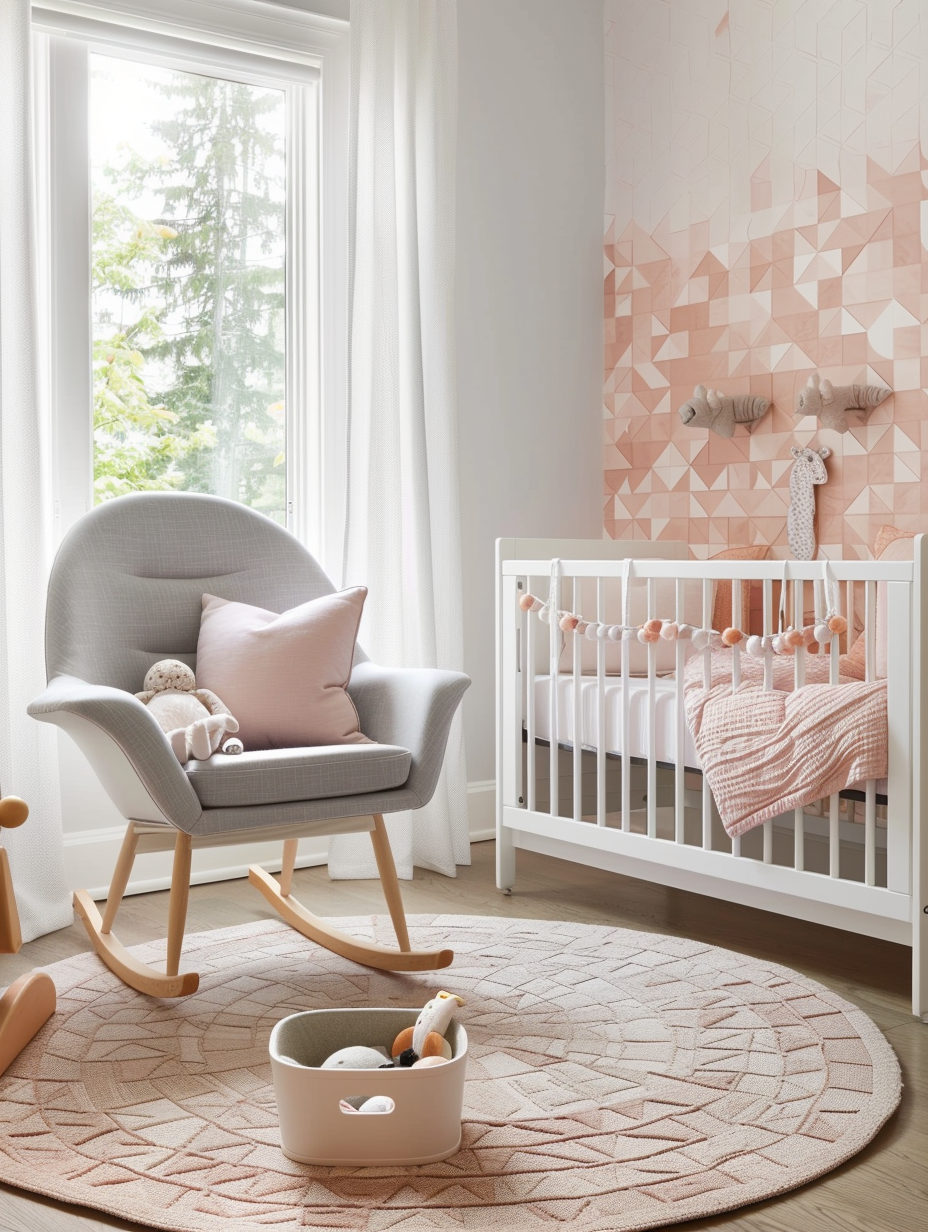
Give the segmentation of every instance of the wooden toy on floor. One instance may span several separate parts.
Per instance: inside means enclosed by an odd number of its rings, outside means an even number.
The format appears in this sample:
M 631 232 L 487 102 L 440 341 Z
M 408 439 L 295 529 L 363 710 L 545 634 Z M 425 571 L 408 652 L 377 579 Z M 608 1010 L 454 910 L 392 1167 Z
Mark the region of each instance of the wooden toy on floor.
M 26 973 L 11 984 L 0 999 L 0 1073 L 1 1075 L 54 1012 L 56 1001 L 55 987 L 50 977 L 44 971 Z M 18 953 L 22 943 L 19 919 L 13 891 L 7 852 L 0 845 L 0 953 Z M 28 806 L 19 797 L 9 796 L 0 800 L 0 827 L 16 828 L 28 818 Z

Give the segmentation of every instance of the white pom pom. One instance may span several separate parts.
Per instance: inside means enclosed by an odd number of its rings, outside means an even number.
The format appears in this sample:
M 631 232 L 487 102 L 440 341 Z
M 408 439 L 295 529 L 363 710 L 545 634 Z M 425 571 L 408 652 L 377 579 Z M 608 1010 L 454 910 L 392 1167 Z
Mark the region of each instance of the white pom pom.
M 622 640 L 626 642 L 630 642 L 636 639 L 636 630 L 629 628 L 625 628 L 622 635 Z
M 583 635 L 589 640 L 594 641 L 599 637 L 599 632 L 601 625 L 596 622 L 592 622 L 587 625 Z
M 832 639 L 833 634 L 826 622 L 822 621 L 815 624 L 814 629 L 814 639 L 821 645 L 827 645 Z
M 550 609 L 544 604 L 538 611 L 539 619 L 548 624 L 550 620 Z
M 607 640 L 610 635 L 610 626 L 603 624 L 598 624 L 596 635 L 597 640 Z
M 644 644 L 648 644 L 648 640 L 644 629 L 639 629 L 637 632 L 637 639 L 640 643 Z
M 770 640 L 770 647 L 775 654 L 781 654 L 783 649 L 780 635 L 774 635 Z
M 621 641 L 623 636 L 622 626 L 618 625 L 612 625 L 607 627 L 607 635 L 609 639 L 615 642 Z
M 683 640 L 691 640 L 696 630 L 695 630 L 694 626 L 687 624 L 680 624 L 678 630 L 678 639 Z
M 764 653 L 763 640 L 760 636 L 753 635 L 748 637 L 745 648 L 748 655 L 753 658 L 758 659 L 762 658 Z
M 695 649 L 700 650 L 704 650 L 709 646 L 710 636 L 710 631 L 706 629 L 696 629 L 692 635 L 692 643 Z

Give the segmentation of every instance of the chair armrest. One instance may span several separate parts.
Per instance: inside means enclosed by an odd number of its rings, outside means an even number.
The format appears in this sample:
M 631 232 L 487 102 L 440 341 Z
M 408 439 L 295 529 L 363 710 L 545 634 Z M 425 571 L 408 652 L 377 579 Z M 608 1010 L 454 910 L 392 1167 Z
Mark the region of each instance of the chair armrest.
M 469 677 L 461 673 L 437 669 L 401 669 L 387 668 L 368 661 L 354 665 L 348 691 L 358 711 L 361 731 L 373 741 L 405 747 L 412 755 L 411 770 L 403 790 L 415 792 L 424 806 L 432 797 L 442 765 L 450 725 L 464 693 L 471 683 Z
M 39 721 L 54 723 L 65 730 L 82 749 L 108 794 L 126 818 L 136 820 L 166 820 L 183 830 L 190 830 L 203 811 L 198 798 L 159 724 L 147 707 L 129 692 L 107 686 L 92 684 L 73 676 L 58 676 L 51 681 L 45 691 L 28 706 L 28 714 Z

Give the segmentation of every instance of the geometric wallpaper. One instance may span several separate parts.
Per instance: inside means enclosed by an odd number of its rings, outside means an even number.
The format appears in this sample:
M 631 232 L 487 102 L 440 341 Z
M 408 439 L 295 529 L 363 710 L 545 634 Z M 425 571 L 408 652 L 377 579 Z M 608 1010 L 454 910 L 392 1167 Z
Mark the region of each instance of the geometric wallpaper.
M 764 0 L 606 0 L 607 204 L 605 245 L 604 528 L 611 538 L 686 539 L 697 557 L 745 543 L 764 543 L 785 558 L 790 445 L 829 445 L 828 483 L 817 489 L 819 553 L 832 557 L 867 557 L 880 524 L 928 530 L 928 486 L 919 482 L 928 460 L 928 108 L 920 75 L 928 86 L 928 7 L 909 0 L 843 0 L 780 5 Z M 815 369 L 834 382 L 888 385 L 895 394 L 841 435 L 793 414 L 797 394 Z M 727 393 L 761 394 L 774 402 L 752 433 L 740 426 L 731 440 L 683 425 L 676 411 L 699 382 Z

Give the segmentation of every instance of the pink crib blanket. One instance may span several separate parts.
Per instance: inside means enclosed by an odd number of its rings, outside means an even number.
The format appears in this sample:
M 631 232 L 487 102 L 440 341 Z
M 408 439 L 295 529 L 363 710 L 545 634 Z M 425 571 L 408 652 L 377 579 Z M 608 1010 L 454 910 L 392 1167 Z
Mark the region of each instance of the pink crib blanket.
M 763 689 L 763 663 L 741 655 L 741 685 L 732 690 L 732 652 L 719 650 L 712 655 L 711 688 L 705 689 L 701 656 L 688 663 L 685 679 L 686 717 L 704 773 L 712 791 L 726 831 L 733 838 L 782 813 L 815 802 L 854 783 L 885 777 L 887 770 L 888 729 L 885 679 L 864 683 L 841 675 L 839 686 L 828 684 L 828 660 L 823 656 L 807 656 L 806 685 L 793 689 L 793 658 L 775 658 L 772 691 Z

